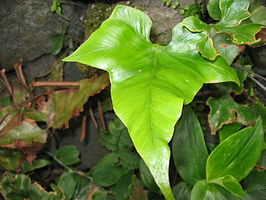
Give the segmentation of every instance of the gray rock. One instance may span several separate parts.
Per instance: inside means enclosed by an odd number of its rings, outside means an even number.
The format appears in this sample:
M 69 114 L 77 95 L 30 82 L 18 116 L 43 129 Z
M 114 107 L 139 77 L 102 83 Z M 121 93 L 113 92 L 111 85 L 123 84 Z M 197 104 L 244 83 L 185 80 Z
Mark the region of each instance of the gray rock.
M 1 44 L 0 49 L 0 68 L 12 69 L 12 63 L 23 57 L 25 63 L 30 62 L 50 52 L 52 44 L 52 36 L 61 33 L 61 28 L 62 24 L 65 20 L 60 17 L 55 13 L 51 13 L 50 8 L 52 0 L 11 0 L 1 0 L 0 5 L 0 40 Z M 84 9 L 71 5 L 65 5 L 62 10 L 65 16 L 70 19 L 70 23 L 69 34 L 80 39 L 82 36 L 82 24 L 79 18 L 82 16 Z

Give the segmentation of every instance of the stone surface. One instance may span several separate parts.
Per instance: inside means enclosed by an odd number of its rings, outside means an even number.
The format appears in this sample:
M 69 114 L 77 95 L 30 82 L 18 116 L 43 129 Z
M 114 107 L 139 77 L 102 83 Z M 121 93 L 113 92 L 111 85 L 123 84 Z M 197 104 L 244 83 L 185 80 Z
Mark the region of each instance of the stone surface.
M 62 24 L 65 20 L 54 13 L 51 13 L 50 8 L 52 0 L 11 0 L 1 0 L 0 5 L 0 40 L 1 44 L 0 49 L 0 68 L 12 69 L 12 63 L 18 60 L 19 58 L 23 58 L 25 63 L 33 61 L 45 54 L 50 53 L 52 42 L 52 36 L 61 33 L 61 28 Z M 80 7 L 84 6 L 81 3 L 79 7 L 71 5 L 64 5 L 62 9 L 65 16 L 70 19 L 69 34 L 77 38 L 81 38 L 83 30 L 80 18 L 82 16 L 84 9 Z

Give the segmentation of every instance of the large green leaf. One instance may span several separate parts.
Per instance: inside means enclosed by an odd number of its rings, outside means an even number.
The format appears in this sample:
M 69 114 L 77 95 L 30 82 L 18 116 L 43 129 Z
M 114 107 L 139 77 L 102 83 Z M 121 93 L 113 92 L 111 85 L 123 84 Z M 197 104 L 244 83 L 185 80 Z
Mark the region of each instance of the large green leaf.
M 255 127 L 248 127 L 232 135 L 218 145 L 210 155 L 207 161 L 206 169 L 207 181 L 228 175 L 234 176 L 237 180 L 241 180 L 246 177 L 253 168 L 258 160 L 261 152 L 263 148 L 264 141 L 264 137 L 261 117 L 257 121 L 257 122 Z
M 173 138 L 172 147 L 172 151 L 175 164 L 178 171 L 183 180 L 192 185 L 194 185 L 197 181 L 205 179 L 205 171 L 206 161 L 208 157 L 208 152 L 205 143 L 201 127 L 197 118 L 192 109 L 187 107 L 183 112 L 181 120 L 177 127 Z
M 174 126 L 181 114 L 183 103 L 187 104 L 191 102 L 193 98 L 202 86 L 203 83 L 209 83 L 229 81 L 239 82 L 235 72 L 229 67 L 223 58 L 219 57 L 213 62 L 206 60 L 200 56 L 196 49 L 196 45 L 205 36 L 200 33 L 191 33 L 186 28 L 181 25 L 177 25 L 173 30 L 173 38 L 169 45 L 165 46 L 161 46 L 151 43 L 149 37 L 152 23 L 148 16 L 138 10 L 125 6 L 117 6 L 109 19 L 106 20 L 102 25 L 78 50 L 68 57 L 63 61 L 75 61 L 105 70 L 109 72 L 112 85 L 111 90 L 114 109 L 117 114 L 127 127 L 134 144 L 138 152 L 142 157 L 151 171 L 157 183 L 167 199 L 173 199 L 168 177 L 168 170 L 170 154 L 168 143 L 172 138 Z

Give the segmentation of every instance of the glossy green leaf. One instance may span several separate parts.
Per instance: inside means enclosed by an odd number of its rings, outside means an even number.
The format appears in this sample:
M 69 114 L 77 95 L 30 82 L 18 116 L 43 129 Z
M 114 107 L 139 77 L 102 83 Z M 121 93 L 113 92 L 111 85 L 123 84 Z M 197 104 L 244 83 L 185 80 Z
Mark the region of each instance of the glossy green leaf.
M 129 172 L 121 177 L 116 184 L 112 187 L 112 191 L 114 191 L 115 195 L 115 199 L 120 200 L 126 200 L 130 199 L 130 191 L 131 183 L 132 185 L 135 179 L 135 176 L 133 176 L 133 172 Z
M 188 184 L 184 182 L 182 182 L 178 183 L 178 184 L 174 186 L 173 190 L 174 196 L 176 200 L 190 200 L 191 192 L 191 186 L 188 185 Z
M 20 168 L 23 173 L 25 173 L 33 171 L 36 169 L 42 168 L 51 164 L 51 161 L 44 159 L 37 159 L 35 160 L 31 163 L 27 162 L 29 161 L 24 161 L 23 164 L 22 162 Z
M 235 177 L 237 181 L 241 180 L 247 176 L 256 164 L 258 160 L 264 144 L 264 137 L 261 118 L 259 118 L 256 123 L 256 127 L 248 127 L 236 133 L 229 137 L 217 146 L 212 152 L 209 157 L 207 161 L 206 169 L 207 181 L 228 175 Z
M 247 194 L 248 200 L 265 200 L 266 194 L 266 171 L 259 171 L 255 169 L 249 174 L 250 175 L 246 178 L 245 178 L 243 183 L 246 194 Z
M 217 24 L 229 27 L 235 26 L 240 24 L 243 20 L 247 19 L 250 15 L 249 11 L 248 13 L 249 4 L 250 4 L 249 0 L 220 0 L 219 2 L 219 6 L 221 13 L 221 18 L 219 23 Z
M 86 177 L 78 175 L 79 174 L 73 174 L 74 180 L 76 184 L 75 185 L 74 193 L 73 194 L 72 199 L 77 200 L 88 200 L 88 195 L 89 195 L 88 191 L 91 183 L 91 180 Z
M 208 58 L 210 60 L 215 60 L 218 55 L 218 53 L 216 49 L 214 48 L 213 39 L 208 36 L 206 36 L 203 40 L 199 42 L 197 46 L 199 51 L 203 57 Z
M 194 186 L 191 193 L 191 200 L 236 200 L 240 199 L 236 197 L 231 194 L 219 185 L 210 183 L 206 183 L 206 181 L 198 181 Z
M 170 154 L 168 143 L 172 138 L 174 126 L 181 113 L 183 103 L 188 104 L 204 83 L 231 81 L 238 82 L 236 75 L 221 57 L 218 58 L 213 62 L 206 60 L 197 53 L 196 46 L 197 42 L 202 38 L 202 34 L 189 32 L 185 27 L 178 25 L 173 29 L 173 38 L 169 45 L 165 46 L 161 46 L 151 43 L 149 38 L 152 21 L 143 13 L 135 9 L 124 6 L 117 6 L 110 18 L 105 21 L 102 25 L 78 50 L 68 57 L 63 61 L 75 61 L 105 70 L 109 72 L 112 85 L 111 90 L 114 109 L 117 114 L 127 127 L 134 144 L 138 152 L 142 157 L 150 169 L 157 183 L 167 199 L 173 199 L 168 177 L 168 170 Z
M 95 166 L 92 172 L 92 176 L 95 182 L 100 185 L 106 187 L 111 186 L 117 183 L 121 177 L 125 174 L 125 170 L 122 168 L 117 166 L 116 164 L 118 163 L 119 159 L 118 155 L 114 153 L 109 153 Z
M 210 183 L 214 183 L 221 186 L 227 190 L 234 195 L 240 197 L 240 198 L 244 198 L 245 196 L 245 194 L 243 190 L 241 185 L 240 184 L 233 176 L 227 175 L 225 176 L 214 179 L 211 180 Z
M 13 149 L 9 149 L 1 148 L 0 151 L 0 166 L 7 170 L 14 170 L 18 169 L 19 166 L 21 161 L 23 158 L 23 156 L 21 152 L 17 150 Z
M 62 48 L 64 43 L 65 35 L 63 34 L 58 34 L 54 36 L 53 37 L 53 44 L 51 48 L 51 51 L 52 55 L 57 55 L 59 52 L 60 54 L 60 52 Z
M 53 153 L 53 154 L 56 158 L 57 159 L 61 162 L 66 165 L 72 165 L 78 163 L 80 161 L 79 158 L 79 152 L 75 145 L 68 145 L 66 146 L 61 147 Z
M 181 120 L 178 124 L 173 138 L 172 145 L 172 151 L 175 164 L 176 168 L 183 180 L 192 185 L 194 185 L 197 181 L 205 179 L 205 171 L 206 161 L 208 157 L 208 152 L 205 143 L 201 127 L 198 120 L 196 116 L 191 108 L 188 107 L 184 109 Z
M 211 132 L 214 136 L 219 129 L 221 129 L 223 125 L 228 124 L 235 122 L 239 122 L 240 123 L 247 126 L 256 124 L 255 123 L 255 121 L 258 116 L 261 116 L 262 118 L 263 123 L 263 127 L 266 127 L 266 108 L 261 104 L 257 104 L 249 106 L 243 105 L 241 105 L 237 103 L 229 96 L 224 96 L 218 99 L 212 98 L 208 98 L 207 104 L 210 108 L 211 109 L 208 120 L 211 131 Z

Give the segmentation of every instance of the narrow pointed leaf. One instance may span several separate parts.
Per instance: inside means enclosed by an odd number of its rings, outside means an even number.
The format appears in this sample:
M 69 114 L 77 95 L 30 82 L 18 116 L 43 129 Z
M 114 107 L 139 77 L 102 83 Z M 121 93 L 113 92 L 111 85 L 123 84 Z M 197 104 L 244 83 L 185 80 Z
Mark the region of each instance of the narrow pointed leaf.
M 208 158 L 206 168 L 207 181 L 228 175 L 235 177 L 239 181 L 246 177 L 253 168 L 258 160 L 261 152 L 263 148 L 264 140 L 264 136 L 263 132 L 262 121 L 260 117 L 257 122 L 255 127 L 248 127 L 236 133 L 229 137 L 217 146 Z
M 168 172 L 170 153 L 168 143 L 172 138 L 174 126 L 181 113 L 183 103 L 189 103 L 204 83 L 230 81 L 238 82 L 236 75 L 222 57 L 213 62 L 206 60 L 200 56 L 196 49 L 197 42 L 202 38 L 202 34 L 189 32 L 185 27 L 178 25 L 173 29 L 173 38 L 169 45 L 165 46 L 161 46 L 151 43 L 149 38 L 152 21 L 145 14 L 138 10 L 125 6 L 117 6 L 110 17 L 102 25 L 78 50 L 63 60 L 79 62 L 108 71 L 112 82 L 111 90 L 114 109 L 116 113 L 127 127 L 134 144 L 137 150 L 149 168 L 157 183 L 167 199 L 174 199 L 169 183 Z
M 206 161 L 208 157 L 208 153 L 203 136 L 202 130 L 198 120 L 191 108 L 186 108 L 183 113 L 181 120 L 177 127 L 175 131 L 172 144 L 172 151 L 174 160 L 177 170 L 184 181 L 192 185 L 194 185 L 197 181 L 205 179 L 205 171 Z

